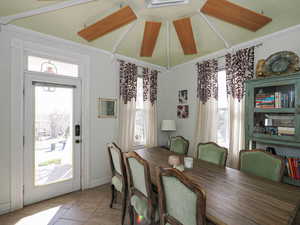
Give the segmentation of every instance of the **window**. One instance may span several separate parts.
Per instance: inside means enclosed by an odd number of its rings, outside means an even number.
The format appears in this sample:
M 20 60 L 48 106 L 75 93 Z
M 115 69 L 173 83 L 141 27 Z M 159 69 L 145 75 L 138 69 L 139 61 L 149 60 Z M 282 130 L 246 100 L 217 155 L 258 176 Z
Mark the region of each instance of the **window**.
M 228 148 L 229 146 L 229 133 L 228 135 L 229 129 L 229 120 L 228 122 L 229 116 L 228 103 L 226 85 L 226 72 L 221 70 L 218 74 L 218 114 L 217 135 L 217 141 L 219 145 L 223 146 Z
M 157 7 L 169 6 L 174 5 L 182 4 L 186 4 L 190 1 L 188 0 L 146 0 L 147 4 L 147 6 L 148 8 Z
M 28 62 L 27 67 L 28 71 L 39 72 L 50 74 L 59 75 L 69 76 L 74 77 L 78 77 L 79 73 L 79 66 L 75 64 L 68 63 L 49 59 L 33 56 L 28 56 Z
M 145 115 L 144 110 L 143 91 L 143 79 L 140 75 L 137 80 L 137 91 L 136 108 L 135 125 L 134 144 L 136 146 L 145 145 L 146 142 L 145 137 Z

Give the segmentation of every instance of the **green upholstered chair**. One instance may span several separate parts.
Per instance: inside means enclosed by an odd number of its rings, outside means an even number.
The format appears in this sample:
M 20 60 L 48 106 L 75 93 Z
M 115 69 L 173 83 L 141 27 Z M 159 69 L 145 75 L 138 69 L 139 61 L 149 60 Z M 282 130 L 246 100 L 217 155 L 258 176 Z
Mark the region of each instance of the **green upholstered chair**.
M 128 186 L 130 203 L 128 207 L 129 207 L 130 223 L 132 225 L 134 224 L 134 218 L 136 218 L 136 215 L 142 216 L 150 225 L 154 225 L 159 219 L 158 209 L 157 204 L 157 197 L 154 192 L 151 181 L 150 172 L 149 166 L 147 162 L 143 159 L 135 152 L 131 152 L 127 153 L 124 153 L 125 165 L 128 176 Z
M 244 172 L 265 178 L 269 179 L 270 180 L 280 182 L 282 179 L 284 171 L 285 166 L 284 164 L 284 160 L 280 157 L 272 154 L 263 150 L 259 150 L 255 149 L 257 150 L 244 150 L 240 151 L 239 160 L 239 169 Z
M 181 172 L 175 169 L 170 169 L 157 168 L 156 171 L 159 199 L 160 225 L 207 225 L 206 216 L 206 196 L 204 190 L 198 185 L 193 182 L 189 179 Z
M 186 155 L 188 153 L 189 145 L 189 141 L 184 138 L 185 137 L 179 136 L 175 136 L 177 137 L 170 137 L 169 143 L 169 147 L 170 151 L 180 154 L 182 154 Z
M 116 191 L 120 192 L 122 195 L 122 225 L 124 224 L 125 216 L 126 212 L 127 198 L 128 189 L 127 191 L 127 179 L 125 166 L 121 149 L 114 143 L 110 143 L 112 144 L 108 144 L 108 151 L 110 162 L 112 174 L 111 186 L 112 196 L 110 206 L 112 209 L 116 196 Z
M 206 143 L 199 143 L 197 146 L 196 158 L 199 159 L 221 166 L 225 167 L 227 159 L 228 151 L 226 148 L 220 146 L 213 142 L 210 142 Z
M 134 219 L 137 215 L 141 216 L 147 220 L 145 221 L 151 225 L 154 225 L 159 219 L 158 209 L 157 204 L 157 196 L 156 196 L 152 186 L 149 167 L 148 163 L 135 152 L 127 152 L 129 153 L 124 153 L 125 163 L 126 170 L 128 175 L 128 186 L 130 203 L 128 207 L 129 207 L 130 224 L 133 225 L 134 223 Z

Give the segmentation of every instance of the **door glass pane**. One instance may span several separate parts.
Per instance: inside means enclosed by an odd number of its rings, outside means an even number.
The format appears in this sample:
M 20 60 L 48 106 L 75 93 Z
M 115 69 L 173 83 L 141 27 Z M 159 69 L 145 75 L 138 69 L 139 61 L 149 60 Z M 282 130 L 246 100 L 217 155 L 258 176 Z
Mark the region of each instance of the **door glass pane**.
M 62 75 L 74 77 L 78 77 L 79 73 L 79 70 L 78 65 L 49 59 L 33 56 L 28 56 L 28 71 L 40 72 L 57 75 Z
M 49 86 L 35 86 L 35 142 L 34 146 L 35 154 L 35 186 L 45 185 L 67 180 L 73 178 L 73 88 Z

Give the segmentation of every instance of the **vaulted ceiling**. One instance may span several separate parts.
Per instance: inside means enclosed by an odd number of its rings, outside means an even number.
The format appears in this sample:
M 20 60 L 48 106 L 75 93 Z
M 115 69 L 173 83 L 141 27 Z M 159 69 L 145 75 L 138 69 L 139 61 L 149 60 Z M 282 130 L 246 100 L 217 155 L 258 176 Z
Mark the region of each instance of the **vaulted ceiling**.
M 17 20 L 12 22 L 13 24 L 36 31 L 84 44 L 109 51 L 113 51 L 115 45 L 129 27 L 133 26 L 129 33 L 128 32 L 116 50 L 116 53 L 150 62 L 156 64 L 164 66 L 168 66 L 167 49 L 167 20 L 170 24 L 170 31 L 169 35 L 170 45 L 170 65 L 173 66 L 187 61 L 225 48 L 224 44 L 212 30 L 205 21 L 199 14 L 200 10 L 206 2 L 205 0 L 190 0 L 188 4 L 156 8 L 146 8 L 145 0 L 129 0 L 125 1 L 113 0 L 99 0 L 63 9 L 56 11 Z M 259 13 L 263 12 L 264 15 L 272 18 L 272 21 L 255 32 L 213 17 L 208 16 L 209 20 L 214 24 L 216 28 L 224 37 L 230 45 L 234 45 L 278 31 L 300 23 L 300 15 L 299 11 L 300 5 L 300 0 L 290 0 L 286 1 L 280 0 L 265 1 L 261 0 L 229 0 L 231 2 Z M 125 4 L 130 6 L 137 15 L 138 19 L 136 21 L 126 25 L 90 42 L 78 35 L 78 32 L 87 26 L 93 24 L 120 9 L 120 4 Z M 62 2 L 61 0 L 54 1 L 38 0 L 0 0 L 0 17 L 7 16 L 26 11 Z M 173 22 L 186 17 L 190 17 L 195 42 L 197 50 L 197 54 L 185 55 L 178 37 Z M 144 37 L 144 31 L 150 33 L 155 23 L 145 29 L 145 25 L 146 21 L 162 22 L 158 32 L 154 31 L 158 34 L 156 44 L 154 48 L 152 57 L 140 57 L 142 45 Z M 152 52 L 151 45 L 149 50 L 144 50 L 148 54 Z M 153 45 L 154 40 L 150 38 L 149 42 Z

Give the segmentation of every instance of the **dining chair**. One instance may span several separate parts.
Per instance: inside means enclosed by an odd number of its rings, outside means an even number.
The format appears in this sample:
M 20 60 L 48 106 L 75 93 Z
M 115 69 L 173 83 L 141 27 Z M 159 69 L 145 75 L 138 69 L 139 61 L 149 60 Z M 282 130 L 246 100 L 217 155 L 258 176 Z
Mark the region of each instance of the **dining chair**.
M 206 221 L 206 195 L 204 190 L 198 185 L 186 177 L 183 173 L 176 169 L 170 168 L 166 168 L 156 167 L 156 174 L 158 190 L 159 200 L 160 225 L 206 225 L 210 224 Z
M 110 208 L 112 208 L 115 200 L 117 196 L 117 191 L 121 193 L 122 195 L 122 215 L 121 224 L 123 225 L 124 223 L 126 211 L 127 199 L 128 190 L 127 187 L 127 179 L 125 166 L 121 149 L 114 143 L 109 143 L 108 146 L 109 159 L 111 167 L 112 176 L 111 183 L 111 189 L 112 195 L 111 199 Z
M 147 162 L 139 156 L 136 152 L 133 151 L 128 153 L 124 153 L 125 165 L 128 176 L 128 187 L 130 203 L 128 205 L 130 220 L 131 225 L 135 224 L 135 222 L 137 215 L 141 218 L 144 218 L 148 224 L 153 225 L 159 221 L 159 217 L 157 203 L 157 197 L 154 192 L 151 181 L 150 172 L 149 166 Z
M 173 136 L 175 137 L 170 137 L 169 142 L 169 147 L 170 151 L 180 154 L 186 155 L 188 153 L 189 145 L 189 141 L 183 137 L 181 136 Z
M 263 150 L 256 149 L 254 150 L 241 150 L 239 154 L 239 170 L 244 172 L 265 178 L 269 179 L 270 180 L 280 182 L 282 179 L 284 171 L 285 166 L 284 161 L 284 159 L 278 156 L 272 154 Z
M 226 148 L 222 147 L 217 144 L 213 142 L 208 142 L 206 143 L 199 143 L 197 146 L 196 158 L 199 159 L 221 166 L 225 167 L 226 165 L 227 158 L 228 154 L 228 150 Z

